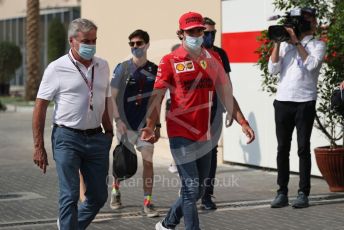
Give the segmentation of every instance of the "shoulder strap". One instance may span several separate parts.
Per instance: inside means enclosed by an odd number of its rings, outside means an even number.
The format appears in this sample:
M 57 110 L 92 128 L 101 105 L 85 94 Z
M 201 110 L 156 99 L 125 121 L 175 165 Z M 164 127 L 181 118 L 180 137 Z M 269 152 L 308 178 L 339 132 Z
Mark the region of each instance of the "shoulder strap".
M 123 70 L 121 78 L 121 89 L 124 89 L 127 84 L 129 81 L 130 71 L 129 66 L 130 68 L 130 60 L 126 60 L 128 61 L 124 61 L 121 65 L 123 66 Z
M 125 93 L 126 87 L 130 79 L 130 60 L 128 60 L 123 62 L 119 65 L 122 65 L 122 71 L 120 77 L 120 85 L 117 98 L 116 99 L 117 104 L 120 115 L 121 118 L 125 117 L 124 110 L 123 102 Z

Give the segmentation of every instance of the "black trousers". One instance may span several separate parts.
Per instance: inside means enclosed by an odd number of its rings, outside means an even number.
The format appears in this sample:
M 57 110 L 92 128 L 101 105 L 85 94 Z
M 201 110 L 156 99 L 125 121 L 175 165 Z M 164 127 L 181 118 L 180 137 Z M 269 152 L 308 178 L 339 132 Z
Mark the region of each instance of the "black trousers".
M 217 166 L 217 154 L 218 142 L 220 138 L 222 130 L 223 120 L 222 122 L 223 116 L 223 112 L 225 111 L 217 95 L 214 95 L 213 105 L 212 109 L 211 118 L 211 127 L 212 141 L 211 160 L 211 164 L 208 178 L 205 181 L 205 189 L 204 194 L 202 198 L 203 200 L 210 199 L 211 197 L 214 193 L 214 188 Z
M 202 199 L 205 200 L 210 198 L 214 193 L 214 188 L 215 180 L 217 165 L 217 149 L 218 145 L 217 145 L 212 149 L 211 154 L 211 164 L 209 173 L 209 177 L 205 180 L 205 188 L 204 193 Z
M 316 101 L 300 102 L 287 102 L 274 100 L 275 115 L 276 133 L 278 145 L 277 150 L 277 168 L 278 172 L 277 183 L 279 186 L 278 193 L 288 194 L 288 186 L 290 170 L 289 161 L 290 150 L 293 130 L 296 126 L 299 163 L 299 191 L 303 192 L 308 196 L 310 192 L 310 180 L 311 164 L 310 141 L 315 115 L 315 107 Z

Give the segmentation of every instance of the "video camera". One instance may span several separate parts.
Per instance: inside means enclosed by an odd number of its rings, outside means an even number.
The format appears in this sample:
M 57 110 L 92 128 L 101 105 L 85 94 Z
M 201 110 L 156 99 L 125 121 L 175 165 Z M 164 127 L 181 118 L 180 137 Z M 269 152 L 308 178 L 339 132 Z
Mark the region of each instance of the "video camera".
M 302 34 L 301 33 L 311 30 L 311 22 L 308 21 L 304 19 L 304 15 L 307 14 L 313 16 L 317 15 L 316 14 L 316 10 L 312 8 L 298 8 L 292 10 L 282 17 L 283 18 L 283 25 L 273 25 L 268 28 L 268 36 L 270 40 L 278 42 L 288 41 L 290 38 L 290 36 L 285 27 L 288 27 L 293 29 L 297 37 L 298 37 Z M 275 20 L 279 18 L 281 18 L 281 16 L 277 15 L 270 18 L 270 20 Z

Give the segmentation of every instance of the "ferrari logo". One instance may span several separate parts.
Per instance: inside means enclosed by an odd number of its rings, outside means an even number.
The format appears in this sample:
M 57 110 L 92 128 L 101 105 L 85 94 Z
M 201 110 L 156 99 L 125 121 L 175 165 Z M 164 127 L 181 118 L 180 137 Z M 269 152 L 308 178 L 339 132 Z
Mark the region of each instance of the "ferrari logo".
M 206 69 L 207 67 L 207 62 L 204 60 L 202 60 L 201 59 L 200 64 L 203 69 Z

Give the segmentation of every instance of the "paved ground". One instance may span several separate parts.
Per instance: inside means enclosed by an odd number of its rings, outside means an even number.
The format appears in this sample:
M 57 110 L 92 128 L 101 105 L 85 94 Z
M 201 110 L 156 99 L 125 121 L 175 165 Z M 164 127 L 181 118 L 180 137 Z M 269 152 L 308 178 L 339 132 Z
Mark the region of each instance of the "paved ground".
M 218 210 L 214 212 L 200 212 L 201 228 L 210 230 L 223 229 L 321 229 L 335 230 L 344 229 L 344 193 L 330 193 L 326 183 L 321 179 L 312 177 L 312 187 L 311 206 L 307 209 L 295 210 L 290 207 L 279 209 L 270 209 L 269 204 L 271 199 L 275 194 L 275 187 L 276 173 L 272 172 L 236 166 L 220 165 L 217 174 L 218 178 L 215 193 Z M 18 229 L 22 230 L 33 229 L 37 230 L 56 229 L 57 203 L 58 188 L 54 163 L 49 155 L 50 164 L 47 174 L 43 175 L 32 163 L 31 109 L 19 108 L 17 112 L 11 111 L 0 114 L 0 229 Z M 132 230 L 153 229 L 155 224 L 160 218 L 149 219 L 141 215 L 142 193 L 141 172 L 140 168 L 136 176 L 122 185 L 122 193 L 124 208 L 116 212 L 111 211 L 107 203 L 89 229 L 114 229 L 121 230 L 128 229 Z M 177 176 L 168 172 L 167 167 L 171 159 L 166 139 L 162 139 L 157 146 L 154 160 L 155 164 L 155 177 L 154 202 L 163 215 L 167 212 L 168 208 L 176 198 L 179 190 L 179 181 Z M 291 179 L 290 191 L 291 199 L 295 197 L 298 180 L 298 175 L 293 175 Z M 51 154 L 49 139 L 51 129 L 47 121 L 46 130 L 46 146 Z M 177 229 L 184 229 L 182 223 Z

